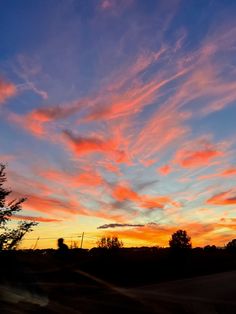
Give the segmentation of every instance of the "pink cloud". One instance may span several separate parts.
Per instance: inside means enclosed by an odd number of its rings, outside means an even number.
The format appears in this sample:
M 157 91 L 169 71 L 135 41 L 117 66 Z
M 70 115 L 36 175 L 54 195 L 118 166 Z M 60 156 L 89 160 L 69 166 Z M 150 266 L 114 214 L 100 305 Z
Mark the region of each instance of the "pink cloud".
M 68 173 L 56 170 L 39 171 L 39 175 L 46 179 L 47 179 L 59 184 L 64 184 L 69 188 L 77 188 L 83 186 L 95 187 L 103 184 L 104 182 L 103 178 L 96 172 L 91 170 L 88 172 L 82 172 L 78 174 L 68 174 Z
M 30 190 L 32 194 L 42 194 L 46 196 L 55 193 L 55 190 L 53 189 L 44 182 L 41 182 L 38 177 L 36 178 L 32 178 L 27 176 L 21 175 L 14 171 L 10 170 L 9 172 L 8 170 L 8 180 L 10 184 L 10 186 L 14 186 L 14 190 L 16 190 L 20 193 L 18 195 L 28 193 Z
M 109 99 L 104 100 L 105 105 L 101 106 L 95 106 L 95 107 L 88 116 L 86 120 L 88 121 L 101 120 L 106 120 L 115 119 L 136 114 L 142 111 L 144 107 L 150 104 L 154 100 L 156 96 L 158 91 L 166 85 L 175 80 L 176 80 L 186 74 L 187 70 L 185 69 L 175 73 L 164 79 L 159 75 L 146 83 L 141 83 L 136 86 L 126 87 L 126 91 L 115 91 L 110 95 Z
M 101 8 L 105 10 L 109 9 L 113 7 L 114 2 L 113 0 L 113 5 L 111 0 L 103 0 L 101 3 Z
M 16 95 L 17 91 L 17 90 L 16 86 L 12 83 L 6 81 L 1 78 L 0 79 L 0 104 L 5 102 L 10 98 Z
M 173 160 L 173 163 L 178 163 L 181 167 L 186 168 L 196 168 L 206 166 L 208 166 L 214 162 L 218 158 L 223 156 L 224 155 L 222 151 L 217 147 L 207 141 L 203 140 L 196 140 L 198 141 L 193 141 L 188 144 L 188 146 L 197 146 L 197 148 L 196 149 L 186 148 L 181 149 L 177 151 Z
M 29 210 L 33 210 L 38 212 L 49 213 L 47 214 L 54 213 L 58 213 L 63 212 L 69 214 L 67 215 L 76 214 L 80 214 L 81 210 L 80 211 L 81 205 L 78 205 L 80 204 L 69 200 L 70 201 L 64 200 L 66 201 L 58 199 L 60 198 L 46 196 L 42 195 L 41 197 L 40 195 L 26 194 L 27 200 L 24 205 L 24 209 Z
M 103 153 L 104 152 L 109 152 L 115 148 L 114 143 L 110 140 L 106 140 L 94 137 L 88 137 L 76 136 L 71 132 L 66 130 L 63 133 L 67 143 L 72 150 L 74 151 L 76 155 L 80 155 L 92 153 L 97 152 Z
M 120 172 L 120 170 L 118 166 L 119 165 L 114 164 L 110 162 L 105 162 L 101 164 L 103 165 L 102 166 L 108 171 L 113 172 L 117 174 L 121 173 Z
M 190 167 L 197 167 L 208 164 L 209 161 L 217 157 L 222 154 L 219 151 L 215 150 L 203 150 L 199 151 L 193 151 L 195 152 L 187 151 L 183 152 L 184 156 L 184 157 L 180 162 L 182 166 L 187 168 Z
M 159 168 L 158 169 L 159 172 L 163 175 L 168 175 L 171 171 L 172 169 L 170 165 L 165 165 Z
M 109 12 L 115 15 L 119 14 L 125 9 L 132 4 L 133 0 L 101 0 L 99 3 L 99 8 L 104 12 L 108 11 Z
M 57 219 L 44 217 L 34 216 L 17 215 L 13 215 L 11 218 L 15 220 L 26 220 L 40 222 L 59 222 L 62 220 Z
M 217 194 L 212 196 L 212 197 L 207 200 L 207 203 L 213 205 L 236 205 L 236 191 L 232 189 L 233 190 L 230 190 L 223 192 Z
M 236 175 L 236 168 L 234 167 L 230 168 L 229 168 L 225 170 L 220 174 L 223 176 L 232 176 Z
M 161 106 L 157 110 L 147 122 L 142 129 L 137 135 L 137 140 L 132 143 L 131 148 L 132 154 L 139 159 L 144 160 L 154 159 L 152 158 L 158 154 L 159 157 L 164 151 L 170 147 L 174 147 L 178 145 L 178 143 L 182 141 L 183 137 L 187 134 L 189 129 L 184 123 L 186 120 L 186 114 L 176 111 L 177 110 L 170 105 L 166 107 Z
M 200 176 L 197 178 L 201 180 L 206 180 L 214 178 L 219 177 L 223 178 L 226 177 L 236 176 L 236 168 L 232 167 L 230 168 L 228 168 L 220 172 L 218 172 L 206 175 Z
M 166 205 L 170 204 L 176 207 L 180 207 L 181 205 L 177 202 L 173 201 L 170 197 L 166 196 L 152 196 L 150 195 L 140 194 L 133 190 L 127 185 L 118 185 L 113 188 L 112 193 L 113 198 L 120 202 L 126 201 L 131 201 L 135 203 L 142 208 L 150 209 L 159 208 L 163 209 Z
M 139 195 L 137 193 L 127 186 L 126 186 L 119 185 L 114 188 L 113 193 L 112 193 L 114 198 L 119 201 L 129 200 L 134 201 L 139 201 Z
M 67 130 L 63 132 L 64 137 L 64 141 L 68 148 L 77 156 L 87 155 L 89 154 L 98 153 L 108 155 L 112 159 L 118 163 L 122 163 L 125 162 L 129 163 L 130 162 L 129 158 L 124 150 L 119 147 L 121 143 L 119 138 L 115 137 L 111 139 L 106 139 L 101 136 L 93 136 L 89 137 L 77 136 L 71 132 Z
M 37 137 L 45 136 L 49 133 L 46 128 L 50 123 L 54 123 L 55 121 L 62 120 L 68 118 L 72 115 L 75 114 L 81 110 L 82 104 L 84 104 L 85 99 L 84 101 L 76 101 L 71 103 L 60 105 L 54 105 L 40 108 L 33 110 L 25 115 L 21 115 L 13 113 L 9 113 L 8 120 L 18 124 L 19 125 L 30 133 Z
M 0 162 L 4 162 L 3 163 L 7 162 L 11 160 L 13 160 L 17 157 L 16 156 L 9 154 L 0 154 Z
M 33 135 L 37 137 L 41 137 L 46 134 L 45 133 L 44 125 L 45 121 L 43 121 L 32 119 L 31 118 L 30 114 L 29 114 L 25 116 L 16 114 L 11 112 L 11 113 L 8 114 L 8 121 L 11 123 L 17 124 L 18 125 Z
M 140 160 L 141 163 L 146 167 L 152 166 L 156 161 L 155 159 L 147 159 L 145 160 Z

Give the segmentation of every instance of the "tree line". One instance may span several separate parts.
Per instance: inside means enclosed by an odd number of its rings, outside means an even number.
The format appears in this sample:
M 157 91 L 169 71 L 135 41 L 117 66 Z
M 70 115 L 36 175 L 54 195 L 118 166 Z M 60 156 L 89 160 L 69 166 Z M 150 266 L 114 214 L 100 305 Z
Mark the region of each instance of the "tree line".
M 175 250 L 181 250 L 186 251 L 192 249 L 191 237 L 187 234 L 187 231 L 179 229 L 171 235 L 171 239 L 169 241 L 169 245 L 170 249 Z M 103 237 L 98 241 L 97 242 L 97 247 L 101 249 L 108 249 L 106 250 L 115 249 L 119 249 L 123 247 L 123 242 L 116 236 L 112 237 Z M 236 239 L 233 239 L 226 244 L 225 248 L 229 251 L 235 251 L 236 253 Z M 214 245 L 207 245 L 203 248 L 208 251 L 213 251 L 217 249 L 218 248 Z

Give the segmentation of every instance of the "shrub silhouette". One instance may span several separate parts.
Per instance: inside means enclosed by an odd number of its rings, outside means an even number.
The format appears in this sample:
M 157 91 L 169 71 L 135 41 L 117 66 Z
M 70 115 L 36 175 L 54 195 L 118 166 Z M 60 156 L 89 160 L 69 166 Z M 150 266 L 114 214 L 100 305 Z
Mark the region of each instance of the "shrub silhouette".
M 13 215 L 22 210 L 21 204 L 26 200 L 25 198 L 15 199 L 8 202 L 8 198 L 12 191 L 8 189 L 4 188 L 4 184 L 7 180 L 5 170 L 6 166 L 0 163 L 0 250 L 8 249 L 6 250 L 16 249 L 22 239 L 27 232 L 31 231 L 33 226 L 37 225 L 37 223 L 32 221 L 26 222 L 28 221 L 21 221 L 16 229 L 10 229 L 7 224 L 10 222 Z
M 173 233 L 171 238 L 169 242 L 169 245 L 171 249 L 191 249 L 192 245 L 190 236 L 188 236 L 186 231 L 184 230 L 179 230 L 174 233 Z
M 98 248 L 109 249 L 118 249 L 123 247 L 123 242 L 118 239 L 118 237 L 102 237 L 97 243 Z

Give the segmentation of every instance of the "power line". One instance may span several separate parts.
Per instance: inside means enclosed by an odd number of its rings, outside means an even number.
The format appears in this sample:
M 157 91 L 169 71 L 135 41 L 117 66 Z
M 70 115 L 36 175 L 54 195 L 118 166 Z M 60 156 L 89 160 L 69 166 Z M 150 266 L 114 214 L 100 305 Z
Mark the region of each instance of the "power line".
M 48 239 L 53 240 L 59 239 L 56 237 L 52 238 L 44 237 L 38 237 L 36 238 L 29 238 L 23 239 L 24 241 L 29 240 L 38 240 L 36 239 L 40 238 L 40 240 L 46 240 L 44 239 L 50 240 Z M 64 239 L 79 238 L 82 236 L 74 236 L 72 237 L 63 237 Z

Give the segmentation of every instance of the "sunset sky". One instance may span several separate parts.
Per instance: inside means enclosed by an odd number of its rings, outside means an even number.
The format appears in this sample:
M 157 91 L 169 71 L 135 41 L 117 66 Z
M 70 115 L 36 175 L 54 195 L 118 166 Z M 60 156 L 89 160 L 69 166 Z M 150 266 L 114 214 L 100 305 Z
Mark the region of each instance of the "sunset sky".
M 167 246 L 171 234 L 178 229 L 185 229 L 191 237 L 194 246 L 210 244 L 223 245 L 236 236 L 236 38 L 236 0 L 162 0 L 66 0 L 16 1 L 0 0 L 0 162 L 7 163 L 8 186 L 12 188 L 15 197 L 24 196 L 28 198 L 20 215 L 27 219 L 33 218 L 40 223 L 27 238 L 50 238 L 40 240 L 37 247 L 54 247 L 56 237 L 70 238 L 85 232 L 85 247 L 91 247 L 101 235 L 118 235 L 126 245 L 154 245 Z M 36 241 L 27 239 L 21 244 L 25 247 L 31 247 Z

